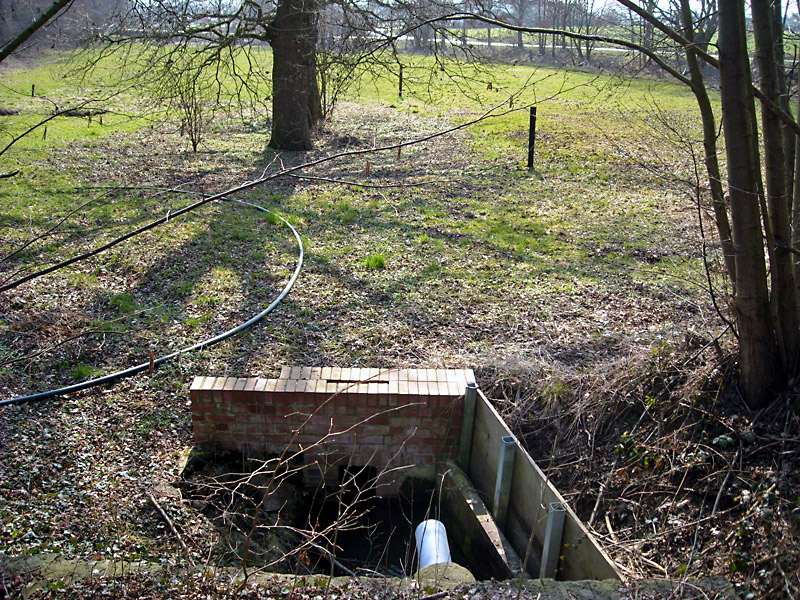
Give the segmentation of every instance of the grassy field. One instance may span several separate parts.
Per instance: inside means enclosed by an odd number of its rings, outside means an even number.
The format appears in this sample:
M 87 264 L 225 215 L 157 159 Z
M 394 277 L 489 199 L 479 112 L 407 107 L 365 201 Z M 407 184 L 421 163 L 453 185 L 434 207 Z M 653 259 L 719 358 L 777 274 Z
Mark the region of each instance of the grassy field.
M 114 190 L 98 186 L 155 186 L 215 193 L 267 172 L 335 154 L 423 138 L 487 115 L 482 121 L 401 149 L 340 157 L 236 196 L 286 216 L 303 235 L 307 265 L 291 295 L 270 318 L 236 338 L 115 386 L 1 412 L 0 441 L 4 453 L 0 508 L 0 552 L 9 556 L 57 550 L 71 556 L 155 557 L 178 548 L 144 493 L 177 476 L 177 458 L 192 446 L 187 386 L 193 375 L 276 375 L 282 365 L 472 367 L 537 458 L 544 462 L 585 519 L 615 456 L 622 456 L 604 506 L 611 519 L 593 524 L 627 574 L 669 576 L 737 571 L 743 580 L 756 572 L 748 545 L 773 535 L 758 524 L 733 550 L 710 536 L 708 560 L 687 563 L 694 528 L 672 534 L 665 520 L 652 525 L 667 503 L 691 500 L 679 515 L 685 524 L 703 516 L 703 504 L 680 480 L 693 470 L 687 447 L 712 447 L 729 420 L 673 439 L 661 450 L 640 422 L 649 408 L 681 416 L 702 392 L 702 386 L 721 379 L 711 340 L 724 330 L 709 301 L 696 206 L 690 196 L 694 164 L 683 148 L 698 150 L 699 126 L 689 91 L 665 81 L 531 67 L 449 65 L 442 72 L 427 59 L 404 55 L 405 93 L 400 100 L 394 74 L 365 73 L 335 107 L 310 153 L 275 153 L 267 148 L 269 114 L 248 108 L 245 115 L 215 111 L 198 153 L 192 153 L 175 113 L 155 111 L 145 88 L 110 95 L 111 66 L 81 82 L 71 76 L 56 54 L 0 74 L 0 109 L 0 132 L 9 140 L 58 107 L 99 95 L 104 119 L 59 116 L 3 154 L 0 172 L 21 171 L 0 183 L 0 280 L 9 280 L 85 250 L 190 203 L 192 196 L 152 190 Z M 0 395 L 3 399 L 69 384 L 165 354 L 232 327 L 264 308 L 284 285 L 294 267 L 296 249 L 287 229 L 261 213 L 229 202 L 213 203 L 83 262 L 4 292 L 0 304 Z M 200 559 L 216 544 L 211 525 L 188 504 L 163 496 L 164 504 Z M 718 477 L 704 482 L 718 487 L 735 449 L 715 448 L 705 459 Z M 525 169 L 529 110 L 538 107 L 535 169 Z M 622 492 L 637 473 L 642 481 L 635 507 Z M 760 471 L 746 482 L 754 491 L 768 485 L 769 473 Z M 709 240 L 710 276 L 718 283 L 716 246 Z M 572 441 L 555 449 L 550 434 Z M 47 234 L 10 257 L 27 240 Z M 733 488 L 724 503 L 735 507 Z

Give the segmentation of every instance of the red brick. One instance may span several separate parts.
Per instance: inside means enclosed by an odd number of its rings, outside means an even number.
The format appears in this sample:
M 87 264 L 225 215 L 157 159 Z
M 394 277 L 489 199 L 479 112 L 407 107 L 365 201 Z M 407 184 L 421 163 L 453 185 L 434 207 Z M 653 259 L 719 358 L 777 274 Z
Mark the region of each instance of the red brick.
M 380 412 L 374 414 L 370 416 L 368 423 L 372 426 L 376 427 L 390 424 L 390 413 Z
M 384 436 L 378 435 L 364 435 L 357 438 L 358 444 L 375 445 L 383 445 L 385 441 Z
M 207 415 L 207 420 L 213 422 L 217 423 L 224 422 L 228 422 L 232 421 L 232 417 L 229 414 L 211 413 Z
M 202 398 L 193 399 L 191 405 L 193 412 L 210 412 L 214 409 L 214 405 L 206 399 Z
M 352 445 L 355 440 L 355 434 L 351 430 L 346 432 L 337 432 L 336 435 L 331 436 L 331 443 L 340 446 L 344 444 L 347 445 Z

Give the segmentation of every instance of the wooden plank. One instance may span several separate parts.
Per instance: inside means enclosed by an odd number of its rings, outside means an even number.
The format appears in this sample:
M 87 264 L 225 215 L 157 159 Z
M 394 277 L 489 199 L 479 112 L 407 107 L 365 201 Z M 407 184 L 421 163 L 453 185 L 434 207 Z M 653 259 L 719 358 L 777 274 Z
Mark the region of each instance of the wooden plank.
M 496 526 L 488 511 L 464 473 L 455 465 L 449 463 L 440 491 L 443 499 L 442 506 L 442 519 L 446 526 L 450 540 L 456 544 L 472 566 L 473 574 L 479 579 L 488 579 L 494 577 L 502 579 L 521 576 L 520 561 L 510 544 Z
M 505 430 L 493 417 L 488 403 L 479 391 L 476 401 L 475 419 L 472 448 L 468 473 L 476 488 L 481 491 L 491 508 L 491 499 L 495 484 L 502 436 L 507 435 Z

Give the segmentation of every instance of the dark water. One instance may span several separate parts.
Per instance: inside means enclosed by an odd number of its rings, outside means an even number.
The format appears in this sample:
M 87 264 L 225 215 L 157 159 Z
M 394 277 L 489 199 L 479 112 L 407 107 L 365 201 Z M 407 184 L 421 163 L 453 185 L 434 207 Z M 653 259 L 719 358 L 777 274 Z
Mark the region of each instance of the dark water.
M 437 518 L 438 508 L 431 484 L 424 482 L 413 482 L 403 487 L 400 497 L 389 499 L 373 497 L 361 499 L 353 506 L 354 512 L 360 515 L 354 528 L 339 529 L 336 538 L 335 559 L 346 568 L 358 574 L 370 574 L 397 577 L 413 574 L 417 568 L 417 561 L 414 531 L 419 523 L 428 518 Z M 321 502 L 312 502 L 308 513 L 317 519 L 320 527 L 337 521 L 340 504 L 337 498 Z M 330 568 L 330 561 L 321 553 L 317 554 L 315 567 L 324 571 Z M 457 552 L 451 549 L 454 559 L 458 560 Z M 335 574 L 347 574 L 341 568 Z M 344 497 L 341 505 L 347 505 Z

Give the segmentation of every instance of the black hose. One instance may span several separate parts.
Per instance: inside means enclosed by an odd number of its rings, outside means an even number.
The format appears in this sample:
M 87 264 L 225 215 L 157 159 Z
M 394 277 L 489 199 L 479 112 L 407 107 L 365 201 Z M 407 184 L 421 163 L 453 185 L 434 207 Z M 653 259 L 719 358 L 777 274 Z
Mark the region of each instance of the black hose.
M 223 341 L 241 332 L 250 327 L 272 312 L 279 303 L 286 297 L 296 281 L 302 269 L 304 257 L 304 250 L 301 238 L 295 228 L 286 219 L 267 209 L 252 203 L 238 200 L 233 201 L 273 215 L 290 228 L 298 246 L 298 257 L 295 269 L 291 277 L 281 292 L 264 310 L 243 323 L 223 333 L 172 353 L 138 365 L 100 377 L 65 387 L 29 395 L 0 401 L 0 406 L 18 404 L 47 399 L 57 396 L 75 392 L 116 381 L 149 370 L 181 355 L 208 347 Z M 193 191 L 146 187 L 124 189 L 162 189 L 169 192 L 200 194 L 208 197 L 212 196 Z

